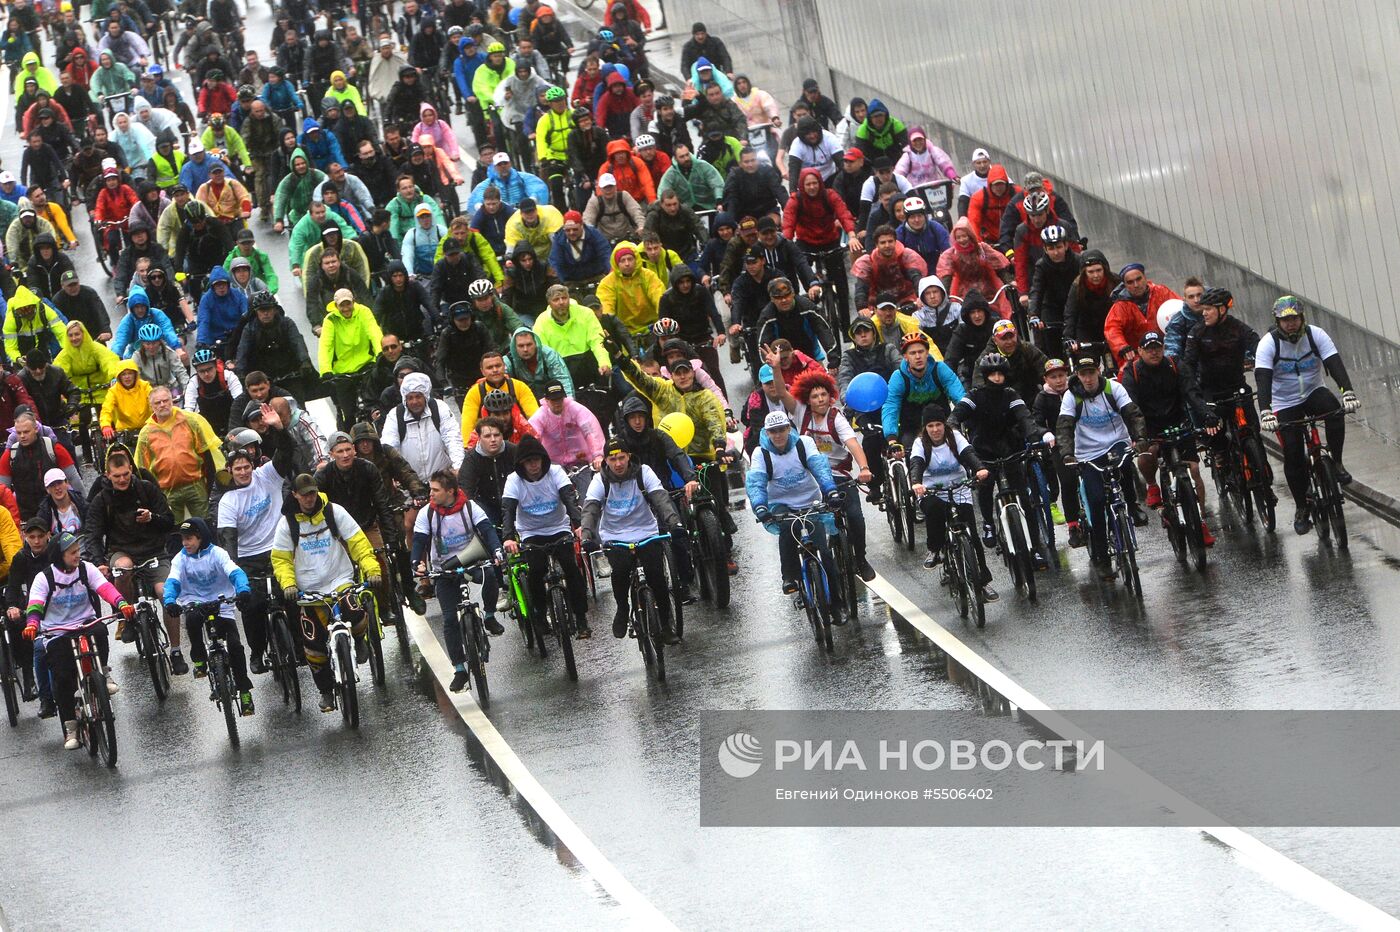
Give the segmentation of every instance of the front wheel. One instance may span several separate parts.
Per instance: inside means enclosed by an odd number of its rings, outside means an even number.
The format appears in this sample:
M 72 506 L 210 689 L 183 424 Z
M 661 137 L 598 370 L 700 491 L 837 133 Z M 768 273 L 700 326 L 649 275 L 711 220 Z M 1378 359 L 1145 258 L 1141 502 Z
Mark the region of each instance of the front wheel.
M 963 597 L 969 606 L 969 613 L 975 622 L 977 628 L 984 628 L 986 623 L 985 610 L 981 580 L 981 570 L 975 544 L 970 536 L 975 531 L 969 530 L 961 536 L 960 541 L 962 572 Z
M 490 703 L 489 686 L 485 669 L 484 657 L 478 639 L 480 627 L 475 615 L 459 618 L 459 623 L 463 629 L 463 639 L 469 675 L 475 686 L 477 703 L 484 710 L 489 708 Z
M 382 688 L 386 683 L 386 673 L 383 646 L 383 629 L 381 624 L 376 600 L 367 596 L 364 607 L 367 618 L 366 636 L 369 649 L 369 658 L 372 678 L 375 685 Z M 403 625 L 402 619 L 398 624 Z
M 1348 550 L 1348 534 L 1343 505 L 1344 501 L 1336 474 L 1336 463 L 1327 455 L 1320 460 L 1320 485 L 1323 491 L 1320 513 L 1317 522 L 1320 534 L 1323 526 L 1330 524 L 1332 533 L 1340 549 Z
M 564 592 L 558 588 L 551 590 L 551 614 L 556 637 L 563 655 L 566 674 L 571 681 L 577 681 L 578 676 L 575 661 L 569 613 Z
M 665 681 L 665 669 L 664 648 L 660 638 L 660 616 L 654 597 L 649 587 L 643 587 L 638 595 L 640 628 L 636 633 L 648 670 L 652 672 L 658 682 Z
M 883 482 L 883 507 L 887 517 L 893 539 L 896 544 L 904 543 L 903 513 L 900 501 L 897 496 L 896 485 L 893 477 L 894 469 L 892 463 Z M 912 523 L 909 528 L 909 533 L 912 538 L 914 532 Z
M 1195 486 L 1189 475 L 1178 476 L 1176 483 L 1176 495 L 1180 503 L 1185 545 L 1190 557 L 1191 564 L 1197 572 L 1203 572 L 1206 566 L 1207 554 L 1204 539 L 1203 521 L 1195 491 Z
M 144 654 L 156 697 L 162 701 L 169 695 L 171 675 L 169 657 L 162 647 L 159 634 L 156 627 L 160 622 L 152 617 L 155 613 L 145 606 L 141 618 L 137 620 L 140 653 Z
M 918 506 L 909 484 L 908 475 L 906 469 L 900 469 L 896 480 L 898 503 L 904 515 L 903 521 L 906 533 L 905 538 L 906 549 L 910 551 L 914 550 L 916 533 L 915 529 L 917 518 L 916 514 Z
M 12 728 L 18 726 L 19 714 L 18 677 L 7 636 L 0 631 L 0 687 L 3 691 L 8 721 Z
M 89 732 L 88 736 L 90 754 L 94 756 L 100 754 L 107 768 L 115 768 L 118 756 L 114 717 L 107 688 L 106 673 L 95 670 L 90 674 L 90 689 L 91 693 L 88 724 Z
M 341 680 L 336 687 L 339 697 L 344 725 L 352 729 L 358 729 L 360 720 L 355 675 L 355 663 L 351 636 L 347 633 L 337 637 L 335 648 L 335 661 L 340 668 Z
M 858 611 L 859 598 L 856 582 L 855 557 L 847 529 L 842 529 L 839 534 L 836 553 L 841 586 L 841 606 L 854 622 Z
M 1034 601 L 1037 597 L 1034 573 L 1034 563 L 1024 531 L 1022 513 L 1018 507 L 1008 508 L 1003 518 L 1008 536 L 1008 563 L 1012 565 L 1015 584 L 1018 590 L 1022 591 L 1030 601 Z
M 269 624 L 273 646 L 273 656 L 275 667 L 275 677 L 283 692 L 284 705 L 292 706 L 295 712 L 300 712 L 302 701 L 297 659 L 286 614 L 279 611 L 269 616 Z
M 227 658 L 221 651 L 213 655 L 210 661 L 209 675 L 215 691 L 217 702 L 223 713 L 230 743 L 235 748 L 239 747 L 240 741 L 238 729 L 237 692 Z

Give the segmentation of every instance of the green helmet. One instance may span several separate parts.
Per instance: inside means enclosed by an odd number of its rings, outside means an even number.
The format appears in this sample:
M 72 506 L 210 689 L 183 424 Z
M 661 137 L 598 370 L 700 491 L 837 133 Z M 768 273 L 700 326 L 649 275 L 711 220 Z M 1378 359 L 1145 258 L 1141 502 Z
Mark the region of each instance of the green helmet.
M 544 98 L 546 102 L 551 102 L 565 99 L 566 93 L 563 88 L 556 86 L 551 86 L 545 91 Z
M 1302 316 L 1303 312 L 1302 306 L 1296 297 L 1291 295 L 1284 295 L 1275 301 L 1272 308 L 1273 316 L 1277 319 L 1294 316 Z

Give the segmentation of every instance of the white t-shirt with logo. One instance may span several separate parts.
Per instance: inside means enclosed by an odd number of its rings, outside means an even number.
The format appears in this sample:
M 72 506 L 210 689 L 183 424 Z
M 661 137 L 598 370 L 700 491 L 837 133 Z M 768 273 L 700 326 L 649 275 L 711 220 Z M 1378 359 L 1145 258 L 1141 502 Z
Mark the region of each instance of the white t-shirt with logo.
M 220 498 L 217 517 L 217 527 L 238 530 L 238 554 L 245 557 L 269 553 L 273 548 L 273 537 L 282 518 L 281 510 L 283 479 L 271 461 L 254 469 L 249 485 L 229 490 Z
M 522 539 L 529 537 L 548 537 L 571 532 L 571 527 L 567 511 L 560 498 L 560 491 L 572 485 L 561 465 L 551 465 L 548 471 L 537 481 L 527 481 L 517 472 L 513 472 L 506 481 L 501 498 L 517 500 L 515 525 L 518 536 Z
M 1076 418 L 1074 453 L 1077 460 L 1084 461 L 1096 460 L 1118 443 L 1126 443 L 1131 439 L 1125 422 L 1119 411 L 1133 403 L 1127 392 L 1116 380 L 1108 379 L 1103 391 L 1088 399 L 1081 399 L 1072 391 L 1066 391 L 1062 397 L 1060 415 Z M 1111 392 L 1114 404 L 1107 399 Z
M 416 517 L 413 530 L 415 534 L 430 535 L 429 550 L 430 568 L 432 572 L 440 571 L 444 560 L 455 555 L 465 548 L 476 534 L 475 527 L 478 523 L 489 520 L 484 511 L 474 502 L 469 501 L 457 512 L 440 516 L 430 507 L 422 508 Z
M 659 534 L 659 526 L 646 495 L 664 489 L 657 476 L 649 466 L 643 465 L 636 477 L 605 483 L 602 474 L 594 475 L 586 494 L 586 500 L 602 502 L 602 511 L 598 531 L 600 539 L 605 543 L 613 542 L 634 543 Z

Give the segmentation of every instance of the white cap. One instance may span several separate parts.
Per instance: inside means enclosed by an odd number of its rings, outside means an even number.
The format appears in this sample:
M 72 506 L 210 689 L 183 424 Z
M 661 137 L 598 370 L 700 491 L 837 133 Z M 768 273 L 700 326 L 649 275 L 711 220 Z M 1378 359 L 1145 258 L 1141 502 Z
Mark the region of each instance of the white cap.
M 770 411 L 765 418 L 763 428 L 765 431 L 784 428 L 791 428 L 792 424 L 791 420 L 787 414 L 781 411 Z
M 187 148 L 187 153 L 191 155 L 205 151 L 205 148 L 200 140 L 196 139 L 191 139 Z
M 613 173 L 605 173 L 598 177 L 597 187 L 617 186 L 617 181 Z
M 509 154 L 502 152 L 497 152 L 492 159 L 492 164 L 500 164 L 504 163 L 509 164 L 511 160 Z
M 103 159 L 101 163 L 101 168 L 104 172 L 109 169 L 118 169 L 119 167 L 115 158 L 108 157 Z
M 971 159 L 974 161 L 984 159 L 990 160 L 990 155 L 985 148 L 978 148 L 973 151 Z
M 0 171 L 0 184 L 6 184 L 15 183 L 17 179 L 13 173 L 7 170 L 8 171 Z
M 44 484 L 46 487 L 56 482 L 67 479 L 66 474 L 61 468 L 50 468 L 44 475 Z

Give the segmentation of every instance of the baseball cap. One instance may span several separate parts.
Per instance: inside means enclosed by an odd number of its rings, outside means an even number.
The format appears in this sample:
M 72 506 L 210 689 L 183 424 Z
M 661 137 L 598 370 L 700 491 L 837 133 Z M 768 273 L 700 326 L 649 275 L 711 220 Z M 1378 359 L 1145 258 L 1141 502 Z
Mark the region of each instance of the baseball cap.
M 1069 364 L 1062 359 L 1057 358 L 1047 359 L 1044 365 L 1044 373 L 1048 375 L 1053 372 L 1060 371 L 1069 371 Z
M 63 284 L 80 280 L 78 273 L 74 270 L 66 270 L 61 276 L 60 281 Z
M 492 159 L 492 164 L 510 163 L 510 155 L 504 152 L 498 152 Z
M 45 472 L 43 481 L 46 487 L 56 482 L 66 480 L 66 473 L 61 468 L 51 468 Z
M 612 437 L 607 442 L 603 451 L 605 456 L 610 456 L 620 453 L 630 453 L 622 443 L 620 438 Z
M 24 524 L 22 530 L 26 532 L 31 531 L 45 531 L 50 529 L 50 525 L 44 520 L 36 515 L 27 520 Z
M 432 208 L 426 204 L 419 204 L 415 211 L 415 216 L 420 216 L 425 214 L 430 215 L 432 214 Z
M 236 242 L 255 242 L 255 236 L 252 230 L 247 228 L 243 228 L 238 233 L 236 237 Z
M 293 484 L 293 489 L 296 494 L 304 494 L 310 492 L 320 492 L 317 481 L 313 475 L 306 473 L 302 473 L 295 477 Z
M 745 254 L 744 259 L 745 262 L 754 261 L 762 261 L 765 257 L 764 253 L 761 249 L 755 248 L 750 250 Z
M 845 161 L 858 161 L 864 157 L 863 151 L 857 147 L 853 146 L 844 151 L 843 157 Z
M 1164 346 L 1164 340 L 1161 334 L 1155 331 L 1150 331 L 1142 335 L 1139 344 L 1142 348 L 1151 345 Z
M 183 536 L 188 535 L 199 535 L 200 533 L 194 519 L 186 519 L 177 528 L 179 534 Z
M 538 205 L 535 199 L 531 197 L 525 197 L 520 200 L 517 205 L 517 209 L 523 212 L 525 211 L 536 210 Z
M 454 236 L 449 236 L 444 240 L 442 248 L 444 255 L 461 253 L 463 249 L 462 243 Z
M 778 223 L 770 216 L 766 215 L 757 221 L 757 229 L 761 232 L 774 231 L 778 229 Z
M 617 182 L 615 176 L 611 173 L 605 173 L 598 177 L 597 187 L 603 187 L 616 186 Z
M 765 418 L 763 428 L 766 431 L 792 427 L 792 421 L 786 413 L 779 411 L 770 411 Z
M 582 224 L 583 220 L 582 215 L 578 210 L 570 210 L 563 215 L 563 222 L 566 224 L 573 223 L 578 224 Z
M 336 291 L 333 296 L 333 304 L 339 305 L 345 302 L 349 302 L 354 303 L 354 294 L 350 289 L 342 288 Z
M 758 369 L 758 380 L 760 384 L 765 384 L 774 380 L 774 373 L 771 366 L 765 364 Z
M 15 175 L 9 171 L 0 171 L 0 184 L 14 183 L 16 179 Z
M 993 327 L 992 332 L 994 336 L 1010 331 L 1015 332 L 1015 323 L 1009 319 L 1001 319 L 996 322 Z
M 567 393 L 562 383 L 556 381 L 552 381 L 544 388 L 544 396 L 552 398 L 557 398 L 566 397 Z
M 1100 362 L 1096 357 L 1088 356 L 1083 356 L 1075 359 L 1075 371 L 1100 368 Z
M 668 364 L 668 370 L 673 373 L 682 369 L 693 371 L 694 367 L 692 362 L 689 359 L 682 357 Z
M 873 160 L 873 168 L 877 170 L 888 169 L 892 169 L 894 164 L 892 160 L 886 156 L 880 156 Z
M 326 448 L 332 450 L 338 445 L 342 443 L 354 443 L 349 434 L 343 431 L 334 431 L 327 438 Z
M 191 155 L 206 151 L 205 148 L 200 140 L 196 139 L 191 139 L 187 148 L 187 153 Z
M 738 224 L 738 229 L 741 231 L 751 231 L 757 229 L 757 221 L 752 217 L 743 217 Z
M 990 153 L 984 148 L 978 148 L 973 151 L 971 158 L 974 161 L 981 159 L 985 159 L 990 160 Z

